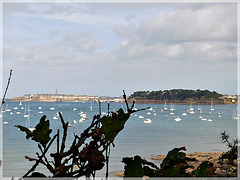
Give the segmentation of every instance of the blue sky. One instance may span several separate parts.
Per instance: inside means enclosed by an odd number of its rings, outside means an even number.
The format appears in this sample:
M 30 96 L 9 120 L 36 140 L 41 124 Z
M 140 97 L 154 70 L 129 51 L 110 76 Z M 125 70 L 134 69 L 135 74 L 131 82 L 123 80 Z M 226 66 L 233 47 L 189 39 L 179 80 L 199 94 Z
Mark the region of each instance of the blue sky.
M 28 93 L 54 93 L 57 89 L 59 93 L 74 94 L 121 96 L 123 88 L 129 96 L 133 91 L 145 90 L 161 90 L 177 88 L 186 89 L 206 89 L 225 94 L 237 94 L 237 5 L 233 3 L 194 3 L 173 3 L 169 4 L 165 3 L 3 3 L 3 90 L 7 81 L 9 70 L 13 70 L 12 82 L 7 97 L 22 96 Z

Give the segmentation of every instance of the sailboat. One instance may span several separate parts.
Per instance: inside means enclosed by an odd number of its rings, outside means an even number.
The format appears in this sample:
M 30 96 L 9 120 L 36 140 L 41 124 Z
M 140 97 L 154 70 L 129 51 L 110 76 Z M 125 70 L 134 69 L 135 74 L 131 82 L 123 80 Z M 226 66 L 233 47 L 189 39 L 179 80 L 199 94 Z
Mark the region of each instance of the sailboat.
M 92 111 L 92 100 L 91 102 L 90 111 Z
M 235 120 L 239 120 L 239 118 L 238 109 L 236 108 L 233 112 L 233 119 Z
M 165 103 L 164 110 L 165 110 L 169 109 L 166 107 L 166 100 Z
M 21 100 L 19 103 L 19 106 L 22 106 Z
M 30 127 L 30 119 L 29 110 L 27 116 L 28 115 L 27 117 L 26 126 L 31 132 L 35 130 L 35 128 L 34 127 Z M 29 105 L 28 108 L 29 109 Z
M 26 104 L 25 106 L 24 117 L 27 118 L 29 117 L 29 105 L 27 110 L 26 106 Z
M 211 100 L 211 108 L 210 108 L 212 112 L 214 110 L 213 106 L 213 102 Z

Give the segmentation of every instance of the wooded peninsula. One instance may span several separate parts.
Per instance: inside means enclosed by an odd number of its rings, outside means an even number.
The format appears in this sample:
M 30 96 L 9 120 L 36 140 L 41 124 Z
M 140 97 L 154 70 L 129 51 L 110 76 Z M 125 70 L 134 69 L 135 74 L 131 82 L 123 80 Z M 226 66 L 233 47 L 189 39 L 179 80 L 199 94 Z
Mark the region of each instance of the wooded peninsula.
M 187 104 L 191 103 L 196 104 L 212 104 L 210 103 L 219 104 L 233 104 L 237 103 L 237 95 L 226 95 L 220 94 L 214 91 L 204 90 L 199 90 L 201 89 L 196 90 L 176 89 L 171 90 L 146 91 L 137 91 L 130 95 L 128 99 L 130 101 L 136 101 L 136 103 L 158 103 L 162 104 L 166 102 L 166 103 Z

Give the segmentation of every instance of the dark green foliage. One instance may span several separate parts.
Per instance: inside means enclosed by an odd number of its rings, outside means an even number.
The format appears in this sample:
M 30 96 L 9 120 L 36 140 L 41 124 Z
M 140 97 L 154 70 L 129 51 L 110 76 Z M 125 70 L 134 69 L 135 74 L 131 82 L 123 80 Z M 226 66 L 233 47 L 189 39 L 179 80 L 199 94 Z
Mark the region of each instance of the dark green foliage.
M 191 158 L 187 158 L 185 153 L 180 151 L 185 150 L 186 150 L 184 146 L 180 148 L 174 148 L 173 150 L 169 151 L 167 155 L 160 165 L 161 168 L 159 168 L 154 164 L 143 159 L 142 160 L 140 156 L 136 156 L 133 158 L 126 157 L 121 161 L 126 164 L 125 165 L 124 170 L 125 168 L 124 177 L 141 177 L 145 176 L 154 177 L 194 177 L 192 176 L 201 177 L 208 177 L 213 176 L 214 171 L 213 164 L 207 161 L 203 163 L 191 174 L 190 173 L 186 173 L 186 169 L 189 168 L 194 168 L 193 166 L 189 166 L 187 161 L 194 161 L 197 159 Z
M 223 168 L 224 166 L 228 166 L 228 168 L 226 168 L 229 174 L 233 173 L 231 172 L 236 173 L 237 171 L 237 166 L 238 148 L 238 139 L 232 139 L 232 142 L 229 141 L 230 136 L 224 131 L 225 132 L 221 132 L 221 136 L 222 142 L 227 144 L 228 150 L 227 152 L 223 152 L 221 156 L 219 158 L 219 162 L 218 162 L 222 167 Z M 231 166 L 235 168 L 234 169 L 230 168 Z
M 139 91 L 135 92 L 131 95 L 130 95 L 129 99 L 132 98 L 134 98 L 144 100 L 178 100 L 182 101 L 187 99 L 190 98 L 198 100 L 203 99 L 208 100 L 214 98 L 212 99 L 217 99 L 223 95 L 216 92 L 215 91 L 211 92 L 208 90 L 201 90 L 199 89 L 195 91 L 195 90 L 174 89 L 171 90 L 167 90 L 161 91 L 163 90 L 155 91 L 150 91 L 152 92 L 146 91 Z
M 113 112 L 112 111 L 112 116 L 105 116 L 101 118 L 102 125 L 101 129 L 103 134 L 105 135 L 105 138 L 108 142 L 108 140 L 112 142 L 116 136 L 124 127 L 125 122 L 127 121 L 130 115 L 129 113 L 124 113 L 123 109 L 120 108 L 117 112 L 119 113 L 117 114 Z
M 192 173 L 192 175 L 196 176 L 197 177 L 212 177 L 214 173 L 215 170 L 213 166 L 213 163 L 212 163 L 208 161 L 205 161 L 201 163 Z
M 46 117 L 44 114 L 40 120 L 40 122 L 38 123 L 32 133 L 27 127 L 24 127 L 19 125 L 15 126 L 17 127 L 22 131 L 26 132 L 27 135 L 26 136 L 27 139 L 31 137 L 32 137 L 32 140 L 36 140 L 34 141 L 39 142 L 44 148 L 51 138 L 49 136 L 52 131 L 53 130 L 49 129 L 50 125 L 49 120 L 46 120 L 45 122 Z

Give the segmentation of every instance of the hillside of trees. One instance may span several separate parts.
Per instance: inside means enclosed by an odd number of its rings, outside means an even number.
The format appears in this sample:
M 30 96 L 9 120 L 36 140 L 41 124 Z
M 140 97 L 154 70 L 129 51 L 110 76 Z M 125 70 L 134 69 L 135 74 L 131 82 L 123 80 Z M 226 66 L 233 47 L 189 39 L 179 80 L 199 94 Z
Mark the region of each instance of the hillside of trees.
M 210 101 L 214 101 L 219 103 L 223 103 L 224 100 L 220 97 L 224 96 L 214 91 L 204 90 L 197 89 L 199 90 L 193 90 L 175 89 L 171 89 L 173 90 L 169 90 L 149 91 L 139 91 L 135 92 L 129 96 L 129 100 L 130 99 L 138 101 L 160 101 L 158 102 L 165 101 L 185 102 L 188 101 L 195 101 L 205 103 Z

